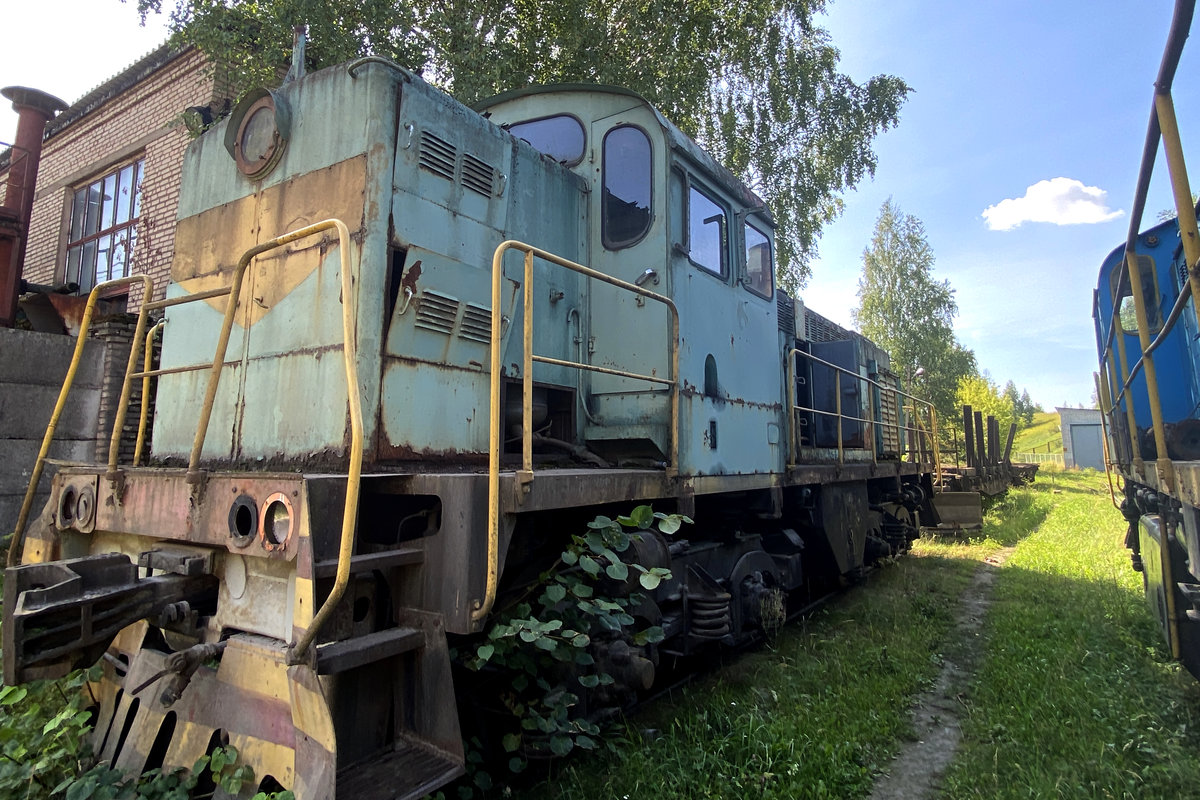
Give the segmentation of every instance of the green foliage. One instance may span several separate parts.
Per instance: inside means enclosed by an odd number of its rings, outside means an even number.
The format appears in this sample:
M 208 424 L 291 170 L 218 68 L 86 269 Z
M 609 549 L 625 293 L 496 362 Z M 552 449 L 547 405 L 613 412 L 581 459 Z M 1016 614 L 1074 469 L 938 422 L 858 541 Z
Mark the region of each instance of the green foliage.
M 613 519 L 601 516 L 589 523 L 587 532 L 574 535 L 556 565 L 542 574 L 529 602 L 520 602 L 498 614 L 488 627 L 483 640 L 463 662 L 471 670 L 510 673 L 509 688 L 499 699 L 519 725 L 503 739 L 504 749 L 513 755 L 509 768 L 521 772 L 527 756 L 564 755 L 576 748 L 590 750 L 598 747 L 600 729 L 577 711 L 583 691 L 612 686 L 615 681 L 595 655 L 616 641 L 635 648 L 655 644 L 663 639 L 663 630 L 656 625 L 636 629 L 635 610 L 646 598 L 636 587 L 651 591 L 671 575 L 668 569 L 644 566 L 633 560 L 636 541 L 656 529 L 666 535 L 676 532 L 688 517 L 653 512 L 649 506 L 638 506 L 629 515 Z
M 237 764 L 238 752 L 234 746 L 216 747 L 211 754 L 199 758 L 191 770 L 151 770 L 139 776 L 127 776 L 121 771 L 105 765 L 96 765 L 77 777 L 59 786 L 55 794 L 65 789 L 65 800 L 189 800 L 206 771 L 214 784 L 233 796 L 239 794 L 244 786 L 254 781 L 253 769 L 249 765 Z M 291 790 L 277 793 L 258 792 L 251 800 L 295 800 Z
M 974 353 L 958 343 L 953 330 L 953 321 L 959 310 L 948 280 L 937 281 L 933 277 L 934 256 L 920 219 L 906 214 L 889 197 L 881 208 L 870 247 L 863 251 L 863 271 L 858 284 L 859 307 L 854 311 L 855 322 L 863 334 L 889 352 L 894 372 L 901 376 L 907 388 L 932 402 L 943 420 L 954 420 L 959 412 L 955 405 L 955 390 L 961 377 L 976 372 Z
M 625 86 L 644 95 L 768 201 L 780 226 L 777 244 L 781 284 L 793 288 L 803 284 L 821 227 L 842 211 L 841 192 L 874 173 L 876 158 L 870 146 L 876 135 L 896 123 L 909 87 L 899 78 L 880 74 L 860 84 L 837 70 L 838 53 L 814 19 L 825 7 L 825 0 L 747 0 L 738 4 L 706 0 L 459 0 L 446 2 L 383 0 L 175 0 L 166 4 L 179 41 L 196 45 L 221 66 L 221 73 L 238 96 L 252 87 L 277 84 L 290 60 L 294 26 L 308 25 L 307 66 L 319 69 L 365 54 L 385 56 L 414 69 L 468 105 L 496 93 L 535 84 L 566 82 L 606 83 Z M 136 0 L 142 14 L 163 12 L 164 0 Z
M 612 741 L 614 748 L 571 761 L 549 784 L 537 785 L 517 796 L 531 800 L 551 796 L 572 800 L 631 797 L 682 800 L 701 798 L 844 798 L 868 796 L 875 775 L 886 767 L 908 732 L 911 697 L 931 684 L 940 669 L 945 639 L 954 622 L 954 605 L 976 563 L 933 554 L 929 557 L 902 558 L 800 625 L 784 627 L 769 647 L 728 660 L 718 673 L 700 679 L 629 719 L 624 737 Z
M 1032 424 L 1034 416 L 1040 409 L 1031 399 L 1027 389 L 1018 394 L 1016 383 L 1010 379 L 1005 385 L 1003 392 L 1003 396 L 1012 406 L 1014 413 L 1014 418 L 1021 431 Z
M 1016 411 L 1009 397 L 1001 391 L 985 370 L 982 375 L 968 375 L 959 380 L 956 396 L 957 406 L 970 405 L 974 412 L 980 412 L 985 420 L 989 415 L 995 417 L 999 423 L 1002 440 L 1006 439 L 1010 425 L 1017 421 Z
M 971 539 L 931 537 L 917 540 L 912 553 L 800 626 L 785 628 L 771 649 L 746 655 L 716 674 L 641 712 L 612 751 L 574 761 L 553 779 L 517 796 L 581 800 L 630 796 L 666 800 L 721 797 L 802 798 L 866 797 L 912 731 L 909 722 L 913 696 L 930 688 L 947 659 L 975 674 L 954 698 L 966 739 L 940 790 L 949 798 L 1170 798 L 1194 796 L 1200 773 L 1195 753 L 1200 743 L 1200 686 L 1166 658 L 1141 597 L 1140 576 L 1128 568 L 1120 515 L 1111 507 L 1102 476 L 1095 473 L 1047 472 L 1030 488 L 1015 489 L 990 509 L 982 532 Z M 1003 547 L 1017 547 L 1014 556 L 994 573 L 993 602 L 977 638 L 975 660 L 967 660 L 953 631 L 960 595 L 983 562 Z
M 1042 452 L 1062 452 L 1062 435 L 1060 429 L 1060 421 L 1057 412 L 1035 412 L 1031 425 L 1019 432 L 1013 446 L 1013 452 L 1027 453 Z
M 36 681 L 25 685 L 0 687 L 0 796 L 14 800 L 39 800 L 65 790 L 76 776 L 85 770 L 90 758 L 86 737 L 89 730 L 84 689 L 89 674 L 78 671 L 63 681 Z M 97 677 L 98 666 L 91 676 Z
M 193 764 L 192 770 L 151 770 L 140 776 L 131 776 L 104 764 L 95 764 L 88 738 L 90 734 L 87 682 L 101 679 L 101 666 L 94 666 L 90 670 L 78 671 L 59 681 L 37 681 L 21 686 L 0 686 L 0 796 L 8 800 L 42 800 L 53 797 L 68 800 L 188 800 L 206 771 L 216 785 L 234 796 L 254 780 L 252 767 L 238 763 L 238 752 L 233 746 L 219 747 Z M 291 791 L 256 794 L 252 800 L 295 800 Z

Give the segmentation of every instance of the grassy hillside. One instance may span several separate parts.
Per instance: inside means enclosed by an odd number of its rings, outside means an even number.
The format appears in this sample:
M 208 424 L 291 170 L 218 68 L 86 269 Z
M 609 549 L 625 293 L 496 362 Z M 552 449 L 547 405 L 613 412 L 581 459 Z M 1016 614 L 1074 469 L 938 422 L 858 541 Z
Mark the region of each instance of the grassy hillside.
M 1019 431 L 1014 441 L 1013 452 L 1027 453 L 1034 452 L 1062 452 L 1062 436 L 1059 427 L 1059 417 L 1056 411 L 1035 413 L 1032 424 L 1028 427 Z

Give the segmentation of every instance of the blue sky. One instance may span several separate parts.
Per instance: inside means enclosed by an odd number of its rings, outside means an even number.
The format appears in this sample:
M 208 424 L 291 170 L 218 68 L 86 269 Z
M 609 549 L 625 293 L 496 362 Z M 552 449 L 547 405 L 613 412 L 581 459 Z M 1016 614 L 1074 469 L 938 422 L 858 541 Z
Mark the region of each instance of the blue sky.
M 825 230 L 805 298 L 809 306 L 847 325 L 854 305 L 863 249 L 868 245 L 881 204 L 890 196 L 905 212 L 921 219 L 936 257 L 935 277 L 951 281 L 959 304 L 958 336 L 999 384 L 1011 379 L 1044 406 L 1090 402 L 1096 365 L 1090 302 L 1101 260 L 1125 238 L 1156 75 L 1174 4 L 1168 0 L 1068 2 L 910 0 L 900 3 L 877 0 L 843 0 L 832 5 L 824 23 L 842 54 L 842 68 L 858 81 L 885 72 L 903 77 L 914 89 L 902 111 L 900 124 L 877 141 L 879 163 L 875 178 L 846 195 L 845 214 Z M 1026 221 L 1009 230 L 992 230 L 984 210 L 1026 195 L 1030 186 L 1063 177 L 1094 189 L 1087 212 L 1073 217 L 1107 220 L 1072 224 Z M 1070 185 L 1060 181 L 1037 190 L 1024 215 L 991 215 L 991 224 L 1011 224 L 1024 217 L 1067 219 L 1045 202 Z M 1186 154 L 1190 129 L 1200 142 L 1200 103 L 1187 103 L 1195 94 L 1184 89 L 1176 99 Z M 1161 158 L 1142 227 L 1153 224 L 1153 213 L 1172 204 Z M 1180 75 L 1197 63 L 1197 52 L 1185 50 Z
M 890 196 L 905 212 L 921 218 L 937 260 L 935 276 L 950 280 L 960 305 L 957 333 L 999 384 L 1012 379 L 1046 407 L 1089 402 L 1095 361 L 1090 314 L 1091 295 L 1100 260 L 1124 239 L 1155 77 L 1173 6 L 1172 0 L 1059 0 L 958 0 L 839 0 L 821 20 L 842 53 L 842 69 L 859 81 L 884 71 L 903 78 L 914 88 L 897 127 L 877 140 L 877 176 L 846 195 L 845 214 L 825 230 L 804 300 L 821 313 L 849 326 L 862 259 L 881 203 Z M 0 50 L 0 85 L 28 84 L 73 101 L 162 42 L 161 17 L 148 29 L 138 28 L 134 7 L 111 0 L 40 0 L 7 9 L 6 30 L 31 30 Z M 1041 201 L 1018 204 L 1029 213 L 989 218 L 1011 225 L 1023 217 L 1055 218 L 1056 188 L 1066 187 L 1091 203 L 1076 206 L 1105 221 L 1072 224 L 1026 221 L 1008 230 L 992 230 L 984 210 L 1020 198 L 1042 181 Z M 1200 142 L 1200 101 L 1189 108 L 1187 92 L 1180 92 L 1179 112 L 1186 153 L 1191 130 Z M 1161 162 L 1148 206 L 1150 213 L 1171 204 Z M 0 141 L 12 141 L 16 121 L 5 102 L 0 113 Z M 1200 54 L 1185 51 L 1181 74 L 1197 63 Z

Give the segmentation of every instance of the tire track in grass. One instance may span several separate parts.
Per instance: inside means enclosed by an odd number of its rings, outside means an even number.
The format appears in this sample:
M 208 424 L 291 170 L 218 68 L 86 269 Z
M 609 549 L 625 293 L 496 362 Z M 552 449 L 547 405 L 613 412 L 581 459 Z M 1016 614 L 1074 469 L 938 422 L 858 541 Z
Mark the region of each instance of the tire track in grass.
M 913 711 L 914 740 L 903 746 L 895 757 L 890 770 L 878 779 L 870 796 L 870 800 L 922 800 L 933 797 L 940 785 L 941 778 L 955 755 L 961 739 L 962 696 L 968 687 L 984 647 L 979 632 L 992 599 L 992 591 L 999 569 L 1016 548 L 1010 545 L 988 556 L 976 569 L 970 582 L 959 598 L 954 627 L 941 670 L 932 687 L 917 697 Z

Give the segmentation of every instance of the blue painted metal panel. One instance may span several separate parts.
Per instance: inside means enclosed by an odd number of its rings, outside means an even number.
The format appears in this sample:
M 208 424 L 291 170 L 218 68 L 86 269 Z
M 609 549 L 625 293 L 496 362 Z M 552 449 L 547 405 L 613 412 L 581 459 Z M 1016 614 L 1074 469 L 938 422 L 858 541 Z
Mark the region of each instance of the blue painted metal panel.
M 1195 416 L 1198 401 L 1195 374 L 1196 358 L 1189 344 L 1189 327 L 1177 325 L 1154 354 L 1164 422 L 1175 423 Z M 1166 316 L 1177 298 L 1180 284 L 1176 271 L 1174 255 L 1180 244 L 1177 222 L 1173 219 L 1140 234 L 1137 241 L 1138 259 L 1149 258 L 1152 265 L 1153 281 L 1144 276 L 1144 287 L 1157 306 L 1160 319 Z M 1115 277 L 1124 260 L 1124 245 L 1114 250 L 1102 263 L 1096 297 L 1098 343 L 1103 345 L 1103 340 L 1117 310 L 1115 303 Z M 1128 396 L 1132 397 L 1135 420 L 1139 429 L 1148 430 L 1152 424 L 1144 370 L 1134 379 Z M 1129 367 L 1133 366 L 1142 350 L 1137 332 L 1121 333 L 1119 321 L 1116 336 L 1123 336 Z

